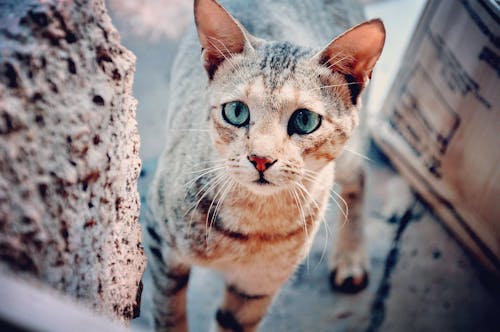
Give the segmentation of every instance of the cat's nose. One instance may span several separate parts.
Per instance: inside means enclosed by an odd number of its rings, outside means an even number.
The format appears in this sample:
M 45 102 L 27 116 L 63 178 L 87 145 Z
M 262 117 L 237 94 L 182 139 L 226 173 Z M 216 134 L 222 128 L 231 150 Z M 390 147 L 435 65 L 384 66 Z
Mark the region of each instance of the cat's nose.
M 278 160 L 271 160 L 273 159 L 267 157 L 263 157 L 252 154 L 253 155 L 247 156 L 248 159 L 260 173 L 265 171 L 274 164 Z

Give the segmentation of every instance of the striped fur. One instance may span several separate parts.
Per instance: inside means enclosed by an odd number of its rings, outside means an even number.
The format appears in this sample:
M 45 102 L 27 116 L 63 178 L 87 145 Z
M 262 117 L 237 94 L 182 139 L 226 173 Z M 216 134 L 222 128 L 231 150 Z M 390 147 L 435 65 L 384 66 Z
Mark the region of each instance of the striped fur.
M 362 285 L 368 268 L 363 242 L 360 211 L 363 186 L 363 174 L 360 162 L 340 156 L 349 138 L 356 144 L 362 140 L 352 133 L 358 124 L 359 94 L 365 85 L 374 63 L 361 58 L 356 48 L 335 50 L 360 30 L 353 30 L 328 45 L 329 39 L 361 20 L 361 10 L 349 1 L 295 0 L 227 1 L 227 8 L 241 23 L 236 22 L 215 0 L 195 0 L 195 18 L 198 29 L 189 33 L 183 41 L 173 70 L 169 104 L 167 141 L 148 198 L 150 213 L 145 234 L 154 287 L 153 294 L 154 320 L 157 331 L 186 331 L 186 290 L 191 265 L 207 266 L 224 274 L 227 285 L 224 298 L 215 318 L 219 331 L 255 331 L 280 288 L 307 254 L 315 234 L 324 216 L 334 179 L 335 161 L 343 189 L 340 197 L 348 202 L 351 212 L 345 217 L 349 225 L 342 230 L 331 261 L 332 279 L 340 289 L 347 279 L 351 288 Z M 321 126 L 309 135 L 290 134 L 287 130 L 288 121 L 296 110 L 306 108 L 322 116 Z M 248 126 L 236 127 L 228 123 L 221 114 L 222 105 L 232 101 L 242 101 L 251 109 Z M 264 156 L 273 162 L 263 171 L 257 171 L 248 156 Z M 378 21 L 360 28 L 381 29 Z M 200 42 L 202 47 L 202 62 L 198 61 Z M 350 87 L 354 76 L 357 88 Z

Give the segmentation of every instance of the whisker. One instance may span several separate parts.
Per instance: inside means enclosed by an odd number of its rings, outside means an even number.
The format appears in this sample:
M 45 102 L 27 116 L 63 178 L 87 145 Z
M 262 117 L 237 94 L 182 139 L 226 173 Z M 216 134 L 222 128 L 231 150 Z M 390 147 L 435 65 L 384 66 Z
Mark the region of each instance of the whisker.
M 320 265 L 325 258 L 328 247 L 328 239 L 330 235 L 331 237 L 331 231 L 329 228 L 328 223 L 326 220 L 325 215 L 323 215 L 322 220 L 322 224 L 324 225 L 325 229 L 325 240 L 323 246 L 322 253 L 320 257 L 320 259 L 317 264 L 313 269 L 314 272 Z
M 298 187 L 300 189 L 298 192 L 301 196 L 304 202 L 308 200 L 307 199 L 306 195 L 308 196 L 311 203 L 313 203 L 319 214 L 321 210 L 319 205 L 316 201 L 312 196 L 307 188 L 301 183 L 297 181 L 295 183 Z M 322 255 L 320 260 L 320 262 L 326 252 L 326 247 L 327 243 L 325 243 L 325 244 Z M 322 222 L 326 222 L 324 213 L 322 217 Z M 313 268 L 313 271 L 317 268 L 318 264 Z M 309 270 L 309 266 L 308 264 L 308 268 Z
M 200 198 L 195 202 L 189 206 L 184 215 L 184 217 L 190 212 L 191 212 L 191 216 L 189 221 L 188 223 L 188 227 L 190 230 L 192 225 L 194 214 L 198 206 L 205 196 L 209 193 L 213 186 L 223 178 L 223 174 L 218 174 L 213 178 L 209 179 L 205 185 L 195 193 L 195 198 L 198 195 L 202 194 Z M 188 193 L 186 191 L 185 200 Z M 208 189 L 204 189 L 208 187 Z
M 204 198 L 221 182 L 223 181 L 223 175 L 222 175 L 212 182 L 212 184 L 209 189 L 206 190 L 200 198 L 194 205 L 194 206 L 191 211 L 191 215 L 188 224 L 189 229 L 193 228 L 192 227 L 194 215 L 199 205 Z
M 213 168 L 209 169 L 208 169 L 203 173 L 199 175 L 194 178 L 186 183 L 184 186 L 187 187 L 191 186 L 193 184 L 199 179 L 209 174 L 214 173 L 218 171 L 222 170 L 226 167 L 224 166 L 214 166 Z M 201 172 L 199 171 L 197 172 L 192 172 L 195 174 Z M 203 170 L 201 171 L 203 172 Z
M 344 226 L 348 219 L 348 215 L 349 211 L 348 205 L 344 199 L 332 188 L 331 190 L 331 194 L 332 193 L 338 197 L 343 203 L 345 208 L 345 211 L 341 208 L 339 203 L 334 198 L 334 200 L 341 211 L 345 218 L 344 224 Z M 331 195 L 329 196 L 333 198 Z
M 202 194 L 202 196 L 200 198 L 201 201 L 207 193 L 214 189 L 217 184 L 223 179 L 224 175 L 223 173 L 219 173 L 214 177 L 212 178 L 203 185 L 203 187 L 198 190 L 195 195 L 197 196 L 198 195 Z
M 234 57 L 234 55 L 233 55 L 222 41 L 214 37 L 210 36 L 208 41 L 224 58 L 224 59 L 228 61 L 235 71 L 235 72 L 243 82 L 245 79 L 241 74 L 241 67 L 236 65 L 235 64 L 232 60 L 225 55 L 214 43 L 209 40 L 211 39 L 217 41 L 218 43 L 224 47 L 230 56 L 230 57 Z M 233 83 L 233 87 L 234 85 L 237 89 L 237 85 Z
M 323 214 L 321 221 L 325 228 L 325 240 L 323 244 L 322 255 L 321 253 L 320 259 L 317 264 L 313 267 L 313 271 L 317 269 L 325 258 L 328 246 L 328 238 L 332 235 L 327 221 L 326 220 L 326 216 L 327 215 Z M 304 170 L 306 171 L 304 175 L 305 178 L 310 180 L 314 182 L 316 182 L 317 179 L 313 176 L 310 174 L 315 174 L 315 172 L 310 171 L 308 175 L 308 170 Z M 313 200 L 316 205 L 319 211 L 319 207 L 317 203 Z
M 302 222 L 306 238 L 307 239 L 308 238 L 308 234 L 307 225 L 304 212 L 303 210 L 303 206 L 301 204 L 299 199 L 295 188 L 291 188 L 291 191 L 289 188 L 289 191 L 294 199 L 296 203 L 297 208 L 302 216 L 302 218 L 303 222 Z M 306 266 L 308 273 L 310 268 L 309 263 L 309 256 L 307 256 L 306 259 Z
M 186 213 L 186 216 L 191 210 L 191 216 L 189 224 L 189 226 L 192 224 L 194 213 L 201 202 L 206 196 L 210 192 L 219 184 L 224 180 L 224 178 L 225 174 L 221 173 L 210 181 L 205 184 L 206 185 L 195 194 L 198 195 L 202 193 L 203 193 L 201 197 L 190 207 L 188 209 Z M 210 186 L 208 189 L 203 192 L 204 188 L 206 188 L 209 184 Z
M 319 205 L 309 192 L 305 186 L 299 182 L 296 182 L 296 183 L 303 193 L 304 192 L 308 196 L 311 201 L 316 207 L 318 210 L 319 212 L 320 208 Z M 305 196 L 304 199 L 305 200 L 306 200 Z
M 308 90 L 308 92 L 316 90 L 321 90 L 321 89 L 337 87 L 352 85 L 362 84 L 364 82 L 349 82 L 347 83 L 338 84 L 330 85 L 326 85 L 319 87 L 313 88 Z
M 319 174 L 315 172 L 305 169 L 304 168 L 304 172 L 302 175 L 303 178 L 307 180 L 312 182 L 317 185 L 319 184 L 321 185 L 323 184 L 319 183 L 317 177 L 318 179 Z
M 209 224 L 208 223 L 208 219 L 209 213 L 207 213 L 206 227 L 208 227 L 208 231 L 206 228 L 206 240 L 208 245 L 208 240 L 210 235 L 213 224 L 216 220 L 216 218 L 219 212 L 219 209 L 221 205 L 227 196 L 233 186 L 233 182 L 229 176 L 221 187 L 221 192 L 220 199 L 217 200 L 217 205 L 216 203 L 215 209 Z M 215 200 L 218 195 L 219 191 L 214 197 L 214 199 L 212 202 L 211 207 Z M 210 207 L 209 210 L 207 211 L 210 211 Z
M 212 36 L 208 36 L 208 38 L 216 41 L 221 45 L 222 45 L 227 52 L 230 56 L 231 57 L 235 56 L 234 55 L 221 40 L 217 38 Z M 212 46 L 216 47 L 217 50 L 224 56 L 224 55 L 219 48 L 218 48 L 212 43 L 211 42 Z
M 349 211 L 348 206 L 348 205 L 344 199 L 335 191 L 333 187 L 330 190 L 329 195 L 333 200 L 336 204 L 347 221 Z M 317 183 L 316 180 L 309 174 L 315 174 L 315 172 L 306 169 L 304 170 L 305 172 L 304 176 L 307 180 L 308 179 Z M 344 209 L 342 208 L 337 200 L 332 194 L 333 194 L 341 200 L 344 206 Z
M 211 130 L 207 129 L 201 129 L 191 128 L 181 129 L 174 128 L 170 129 L 167 129 L 167 131 L 172 132 L 208 132 Z
M 222 52 L 220 48 L 215 45 L 211 40 L 213 40 L 217 42 L 225 48 L 228 52 L 231 57 L 233 56 L 232 54 L 227 48 L 222 41 L 212 36 L 208 36 L 208 41 L 224 58 L 224 59 L 228 61 L 235 70 L 237 70 L 236 66 L 235 65 L 231 60 L 232 59 L 228 58 L 224 52 Z
M 321 221 L 325 230 L 325 240 L 323 246 L 322 254 L 319 261 L 313 269 L 313 271 L 319 267 L 323 260 L 326 256 L 328 245 L 328 241 L 329 237 L 333 236 L 332 232 L 326 219 L 326 214 L 323 214 Z M 310 170 L 304 169 L 304 178 L 313 182 L 317 184 L 317 178 L 319 174 L 316 172 Z M 329 196 L 336 202 L 337 202 L 335 198 L 330 195 Z
M 212 170 L 216 170 L 225 168 L 225 165 L 217 165 L 213 166 L 197 170 L 193 171 L 191 171 L 188 173 L 194 174 L 198 173 Z
M 226 161 L 226 159 L 217 159 L 215 160 L 203 161 L 196 163 L 192 163 L 188 166 L 194 167 L 202 165 L 213 164 L 224 164 Z
M 326 214 L 323 214 L 321 218 L 321 224 L 322 222 L 324 229 L 325 227 L 325 239 L 323 245 L 322 253 L 318 262 L 313 268 L 312 271 L 314 271 L 320 266 L 324 259 L 325 259 L 328 247 L 328 240 L 332 235 L 328 223 L 326 219 Z M 315 172 L 305 169 L 304 170 L 305 175 L 303 173 L 304 178 L 312 182 L 317 183 L 317 178 L 318 174 Z M 315 200 L 312 201 L 316 204 L 319 212 L 319 206 Z
M 218 174 L 214 177 L 209 179 L 203 186 L 203 187 L 198 190 L 195 195 L 197 195 L 202 192 L 203 192 L 205 188 L 211 185 L 214 180 L 215 179 L 223 175 L 219 174 Z M 213 170 L 215 171 L 207 172 L 191 180 L 187 183 L 186 183 L 184 187 L 187 189 L 190 185 L 190 184 L 194 184 L 198 179 L 209 174 L 214 173 L 218 170 Z M 185 198 L 186 198 L 189 191 L 190 190 L 186 190 L 186 194 Z
M 322 185 L 323 184 L 319 183 L 317 178 L 318 176 L 319 175 L 311 171 L 305 170 L 304 170 L 305 172 L 301 175 L 307 180 L 313 182 L 313 183 L 318 185 L 318 184 Z
M 331 68 L 345 60 L 349 59 L 350 58 L 352 57 L 350 56 L 345 56 L 341 58 L 328 66 L 327 69 L 331 69 Z M 333 57 L 329 59 L 326 61 L 329 62 L 335 58 L 336 57 Z
M 304 228 L 304 232 L 305 230 L 306 237 L 308 237 L 308 233 L 307 226 L 306 218 L 303 206 L 303 204 L 301 204 L 301 202 L 297 192 L 294 187 L 294 189 L 292 193 L 299 209 L 300 213 L 302 217 L 302 221 Z
M 373 162 L 373 160 L 368 157 L 367 156 L 360 153 L 356 151 L 352 150 L 347 147 L 344 147 L 344 151 L 345 150 L 354 154 L 355 155 L 356 155 L 362 158 L 371 162 Z
M 227 184 L 228 179 L 226 178 L 224 182 L 223 180 L 223 185 L 219 187 L 219 189 L 214 195 L 211 201 L 211 203 L 208 209 L 206 214 L 205 227 L 205 237 L 206 243 L 208 246 L 209 231 L 212 224 L 210 223 L 212 222 L 209 223 L 210 212 L 218 196 L 223 190 L 225 184 Z

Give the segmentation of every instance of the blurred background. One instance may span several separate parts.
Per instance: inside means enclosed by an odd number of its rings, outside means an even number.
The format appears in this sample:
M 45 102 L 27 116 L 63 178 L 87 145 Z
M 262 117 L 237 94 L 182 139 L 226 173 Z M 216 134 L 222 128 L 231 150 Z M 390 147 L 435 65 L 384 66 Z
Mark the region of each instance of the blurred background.
M 464 228 L 478 227 L 479 249 L 455 226 L 453 217 L 447 218 L 429 190 L 418 186 L 428 180 L 431 187 L 444 181 L 424 174 L 424 181 L 414 178 L 395 155 L 386 156 L 395 140 L 391 140 L 391 130 L 399 129 L 392 110 L 401 106 L 409 112 L 425 108 L 423 100 L 418 98 L 418 88 L 411 108 L 407 108 L 407 95 L 398 93 L 408 90 L 412 83 L 399 71 L 402 66 L 410 71 L 417 64 L 411 52 L 405 54 L 410 43 L 420 38 L 414 31 L 419 21 L 422 35 L 431 27 L 439 27 L 440 18 L 432 18 L 433 12 L 443 13 L 442 22 L 466 19 L 449 9 L 438 7 L 449 5 L 472 14 L 482 9 L 497 19 L 486 18 L 487 31 L 498 38 L 498 4 L 493 1 L 430 1 L 427 17 L 421 17 L 426 5 L 425 0 L 398 0 L 374 1 L 364 0 L 367 18 L 381 17 L 386 25 L 387 35 L 386 46 L 374 73 L 369 98 L 363 102 L 372 128 L 385 128 L 385 123 L 391 123 L 386 129 L 378 131 L 378 139 L 372 143 L 366 159 L 368 172 L 367 199 L 365 211 L 372 270 L 368 289 L 354 296 L 330 292 L 324 250 L 334 231 L 337 212 L 334 203 L 328 213 L 329 224 L 319 234 L 309 258 L 282 291 L 262 327 L 264 331 L 498 331 L 500 306 L 498 288 L 498 275 L 484 269 L 484 265 L 498 269 L 498 234 L 490 241 L 481 237 L 481 232 L 491 233 L 488 227 L 498 230 L 498 220 L 490 221 L 499 215 L 489 215 L 488 225 L 474 226 L 473 217 L 466 220 Z M 170 70 L 180 38 L 186 26 L 192 23 L 192 0 L 108 0 L 107 4 L 114 23 L 121 35 L 123 44 L 138 56 L 133 93 L 138 101 L 137 118 L 141 141 L 140 154 L 143 164 L 139 188 L 143 199 L 163 145 Z M 193 331 L 207 331 L 220 299 L 222 285 L 217 276 L 203 269 L 195 269 L 188 293 L 190 326 Z M 148 330 L 149 294 L 151 290 L 146 277 L 141 317 L 133 321 L 133 328 Z M 484 74 L 483 69 L 464 75 L 456 72 L 444 86 L 456 92 L 457 86 L 472 74 L 490 75 L 498 84 L 498 61 L 495 74 Z M 413 149 L 401 148 L 403 159 L 412 161 L 411 151 L 428 146 L 416 144 Z M 498 98 L 489 107 L 493 121 L 498 120 Z M 437 40 L 440 47 L 436 58 L 443 61 L 448 49 Z M 439 119 L 427 121 L 424 113 L 419 113 L 419 123 L 441 123 Z M 498 187 L 498 171 L 493 170 L 489 182 Z M 431 57 L 424 40 L 418 54 Z M 457 46 L 461 35 L 464 39 L 468 29 L 456 29 Z M 481 251 L 485 251 L 491 263 L 480 264 Z M 450 106 L 458 115 L 463 101 Z M 496 188 L 485 199 L 498 200 Z M 498 159 L 498 147 L 486 154 Z M 440 142 L 451 138 L 435 134 Z M 436 69 L 437 80 L 446 73 Z M 461 61 L 461 54 L 449 58 Z M 380 115 L 383 108 L 389 115 Z M 398 125 L 411 129 L 407 123 Z

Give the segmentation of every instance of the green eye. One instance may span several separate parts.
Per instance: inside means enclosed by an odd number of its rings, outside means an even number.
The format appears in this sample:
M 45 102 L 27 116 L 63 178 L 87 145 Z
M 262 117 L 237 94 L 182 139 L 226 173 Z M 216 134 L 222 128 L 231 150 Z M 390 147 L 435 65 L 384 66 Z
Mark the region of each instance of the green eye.
M 290 136 L 295 133 L 302 135 L 309 134 L 313 132 L 319 128 L 322 120 L 321 115 L 310 111 L 306 109 L 299 109 L 294 112 L 291 117 L 289 121 L 287 131 Z
M 235 127 L 240 127 L 248 125 L 250 117 L 250 113 L 248 107 L 245 103 L 238 101 L 235 101 L 224 104 L 222 108 L 222 115 L 225 121 L 232 125 L 237 126 Z

